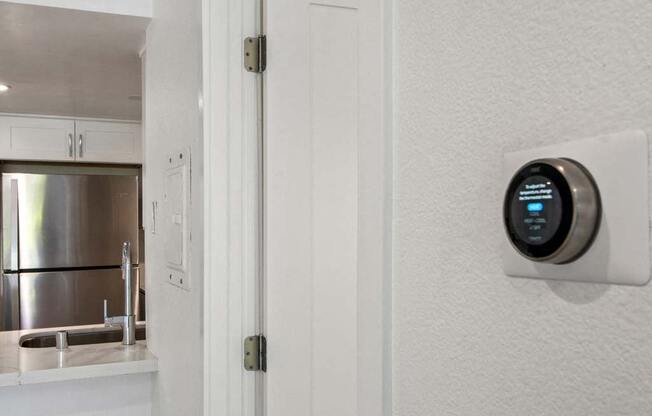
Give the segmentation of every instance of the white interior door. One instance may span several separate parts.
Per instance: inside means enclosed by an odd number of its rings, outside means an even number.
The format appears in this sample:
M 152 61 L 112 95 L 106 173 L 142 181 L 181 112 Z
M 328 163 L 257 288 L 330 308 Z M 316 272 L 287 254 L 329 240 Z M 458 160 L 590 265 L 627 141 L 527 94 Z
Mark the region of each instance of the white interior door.
M 267 416 L 355 416 L 383 414 L 384 347 L 383 293 L 388 271 L 386 257 L 388 238 L 387 184 L 391 166 L 386 162 L 385 109 L 382 0 L 275 0 L 267 2 L 268 63 L 266 76 L 266 331 L 268 343 L 268 361 L 265 408 Z

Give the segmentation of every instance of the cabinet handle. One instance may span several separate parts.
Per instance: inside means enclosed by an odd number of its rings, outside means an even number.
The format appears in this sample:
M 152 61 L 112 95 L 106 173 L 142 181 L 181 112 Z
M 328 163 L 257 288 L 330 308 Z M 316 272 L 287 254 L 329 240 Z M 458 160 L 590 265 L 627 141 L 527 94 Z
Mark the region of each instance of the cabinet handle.
M 83 136 L 81 133 L 79 136 L 79 143 L 78 145 L 79 149 L 79 153 L 78 155 L 80 158 L 83 157 Z
M 68 135 L 68 153 L 70 158 L 74 157 L 73 156 L 73 135 L 74 134 L 70 133 Z

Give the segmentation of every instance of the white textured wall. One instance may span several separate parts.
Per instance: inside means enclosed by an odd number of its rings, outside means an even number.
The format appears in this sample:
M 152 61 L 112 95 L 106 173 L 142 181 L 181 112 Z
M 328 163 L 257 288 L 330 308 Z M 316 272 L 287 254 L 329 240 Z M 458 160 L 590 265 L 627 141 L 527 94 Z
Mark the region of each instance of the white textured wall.
M 7 387 L 0 388 L 0 415 L 15 416 L 150 416 L 151 412 L 151 374 L 128 375 L 69 381 Z
M 155 0 L 153 6 L 153 19 L 148 29 L 145 62 L 146 97 L 145 102 L 145 135 L 144 204 L 145 214 L 148 345 L 159 359 L 159 371 L 155 381 L 153 400 L 153 415 L 187 416 L 200 415 L 203 403 L 202 314 L 202 242 L 203 238 L 202 209 L 202 154 L 201 123 L 198 96 L 201 86 L 201 0 Z M 164 177 L 168 153 L 177 151 L 191 145 L 192 159 L 192 198 L 190 211 L 192 240 L 190 247 L 191 275 L 191 291 L 186 291 L 166 283 L 164 236 L 161 232 L 163 218 L 159 217 L 158 235 L 151 234 L 151 201 L 158 200 L 160 215 L 163 209 Z
M 503 234 L 500 218 L 501 192 L 501 160 L 503 152 L 633 128 L 652 129 L 652 3 L 647 0 L 629 1 L 527 1 L 397 0 L 397 133 L 395 193 L 394 357 L 393 380 L 395 414 L 402 416 L 432 415 L 505 416 L 652 415 L 652 287 L 616 287 L 507 278 L 501 271 L 500 253 Z

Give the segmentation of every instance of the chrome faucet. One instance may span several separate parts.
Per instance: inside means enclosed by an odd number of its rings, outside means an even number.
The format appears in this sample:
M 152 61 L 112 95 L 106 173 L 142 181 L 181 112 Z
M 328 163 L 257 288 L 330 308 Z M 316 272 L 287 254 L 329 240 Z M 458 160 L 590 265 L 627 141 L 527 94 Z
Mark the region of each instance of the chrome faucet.
M 124 316 L 118 316 L 108 317 L 108 302 L 104 298 L 104 322 L 106 327 L 117 326 L 121 326 L 123 330 L 123 336 L 122 345 L 131 345 L 135 344 L 135 328 L 136 318 L 134 312 L 132 296 L 133 290 L 131 256 L 131 245 L 128 241 L 123 243 L 122 250 L 122 279 L 124 280 L 125 296 L 124 300 L 125 308 Z

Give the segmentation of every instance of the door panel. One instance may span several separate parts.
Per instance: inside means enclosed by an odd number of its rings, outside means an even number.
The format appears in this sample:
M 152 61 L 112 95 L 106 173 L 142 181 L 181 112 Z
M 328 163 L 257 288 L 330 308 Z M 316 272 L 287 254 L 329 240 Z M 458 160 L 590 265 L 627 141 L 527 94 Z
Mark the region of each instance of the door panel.
M 383 375 L 383 297 L 385 234 L 385 185 L 389 171 L 385 169 L 385 139 L 383 133 L 383 76 L 381 2 L 369 0 L 348 0 L 312 1 L 281 0 L 267 3 L 268 65 L 266 75 L 266 158 L 266 330 L 268 337 L 268 361 L 266 411 L 268 416 L 352 416 L 382 415 Z
M 76 121 L 76 132 L 77 160 L 84 162 L 127 163 L 142 163 L 141 125 L 133 123 L 101 122 L 86 121 Z
M 18 182 L 19 265 L 21 270 L 34 269 L 111 266 L 120 265 L 122 241 L 131 241 L 133 248 L 133 262 L 138 264 L 138 178 L 134 176 L 102 175 L 68 175 L 12 174 L 3 174 L 3 189 L 10 189 L 12 180 Z M 5 251 L 12 249 L 5 246 Z
M 0 116 L 0 159 L 5 159 L 63 161 L 71 161 L 75 159 L 73 142 L 74 134 L 74 121 L 70 120 L 28 117 L 20 117 Z
M 33 273 L 21 273 L 20 278 L 20 323 L 21 329 L 27 329 L 103 323 L 103 300 L 108 299 L 110 315 L 124 315 L 124 282 L 121 277 L 121 269 L 101 269 L 94 270 Z M 135 283 L 133 300 L 138 300 L 137 287 Z M 138 269 L 134 268 L 133 274 L 138 279 Z M 138 310 L 137 304 L 134 310 Z

